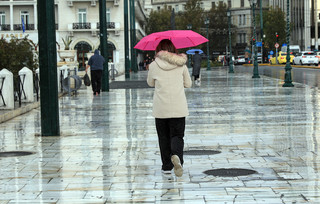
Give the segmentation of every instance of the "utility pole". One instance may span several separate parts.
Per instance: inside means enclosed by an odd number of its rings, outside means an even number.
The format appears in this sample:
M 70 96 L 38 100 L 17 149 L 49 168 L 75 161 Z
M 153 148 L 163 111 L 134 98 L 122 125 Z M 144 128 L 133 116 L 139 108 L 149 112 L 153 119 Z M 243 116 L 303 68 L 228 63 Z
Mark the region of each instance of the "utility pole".
M 125 48 L 124 53 L 125 51 L 125 78 L 130 78 L 130 71 L 129 54 L 129 44 L 128 27 L 128 0 L 124 0 L 124 27 L 125 31 L 124 34 Z
M 55 19 L 54 0 L 37 0 L 37 6 L 39 23 L 38 25 L 39 47 L 39 58 L 40 80 L 40 94 L 41 114 L 41 136 L 60 136 L 59 117 L 58 92 L 57 69 L 57 59 L 56 40 Z
M 101 55 L 105 58 L 105 62 L 103 66 L 102 88 L 102 91 L 106 91 L 109 92 L 109 79 L 108 60 L 108 52 L 107 43 L 108 39 L 107 38 L 107 31 L 106 12 L 106 0 L 99 0 L 99 11 L 100 31 L 100 43 Z
M 260 26 L 261 34 L 260 34 L 262 46 L 261 47 L 261 51 L 262 63 L 266 62 L 264 60 L 264 39 L 263 24 L 263 12 L 262 8 L 263 8 L 262 4 L 262 0 L 260 0 Z
M 317 4 L 318 0 L 314 0 L 314 2 L 315 10 L 314 8 L 315 16 L 314 14 L 315 18 L 314 18 L 315 20 L 315 50 L 318 50 L 318 8 Z

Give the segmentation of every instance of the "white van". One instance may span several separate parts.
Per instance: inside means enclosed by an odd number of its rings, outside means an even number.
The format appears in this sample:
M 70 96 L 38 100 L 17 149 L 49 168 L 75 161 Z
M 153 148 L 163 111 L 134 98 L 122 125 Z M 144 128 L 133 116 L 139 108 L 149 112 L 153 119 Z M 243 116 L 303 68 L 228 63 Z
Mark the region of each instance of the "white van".
M 289 49 L 290 47 L 290 53 L 292 53 L 295 57 L 297 53 L 301 52 L 300 47 L 299 45 L 290 45 Z M 281 51 L 283 52 L 287 52 L 287 46 L 282 46 Z

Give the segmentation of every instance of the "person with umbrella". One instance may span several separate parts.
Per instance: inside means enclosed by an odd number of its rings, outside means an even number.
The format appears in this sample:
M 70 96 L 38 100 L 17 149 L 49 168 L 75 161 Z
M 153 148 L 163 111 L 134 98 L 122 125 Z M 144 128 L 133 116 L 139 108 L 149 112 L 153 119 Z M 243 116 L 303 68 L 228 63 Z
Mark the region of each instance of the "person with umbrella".
M 202 57 L 200 56 L 199 51 L 195 51 L 195 55 L 193 57 L 193 63 L 192 76 L 194 76 L 194 80 L 196 85 L 199 86 L 200 86 L 201 81 L 200 80 L 200 73 Z
M 158 140 L 161 154 L 162 166 L 162 172 L 166 174 L 170 174 L 172 169 L 177 177 L 181 177 L 183 174 L 183 169 L 182 167 L 184 162 L 183 157 L 185 123 L 185 117 L 189 114 L 187 102 L 184 88 L 190 88 L 193 84 L 186 65 L 187 57 L 185 54 L 178 54 L 177 50 L 171 40 L 165 39 L 160 41 L 160 42 L 156 48 L 156 54 L 155 59 L 149 66 L 149 70 L 147 78 L 147 82 L 149 86 L 154 87 L 153 106 L 153 115 L 155 118 L 155 123 L 158 136 Z

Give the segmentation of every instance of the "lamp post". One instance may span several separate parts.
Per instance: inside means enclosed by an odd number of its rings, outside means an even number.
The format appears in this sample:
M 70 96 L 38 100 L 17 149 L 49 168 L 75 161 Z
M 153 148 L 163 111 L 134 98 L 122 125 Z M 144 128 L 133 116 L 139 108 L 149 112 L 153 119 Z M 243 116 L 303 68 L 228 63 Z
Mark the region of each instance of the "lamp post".
M 188 68 L 191 68 L 191 58 L 189 53 L 188 58 Z M 192 24 L 188 24 L 187 27 L 188 30 L 191 30 L 192 28 Z
M 210 54 L 209 53 L 209 41 L 207 43 L 207 70 L 208 70 L 212 69 L 210 67 L 210 62 L 209 58 Z M 207 30 L 207 39 L 209 40 L 209 25 L 210 21 L 209 18 L 206 18 L 205 22 L 204 22 L 206 26 Z
M 256 30 L 255 13 L 255 8 L 257 1 L 258 0 L 249 0 L 249 2 L 252 8 L 253 14 L 253 23 L 254 29 L 253 33 L 254 37 L 253 39 L 254 51 L 254 65 L 253 74 L 252 78 L 260 78 L 258 70 L 257 55 L 256 38 Z
M 292 68 L 290 64 L 290 30 L 290 19 L 289 11 L 290 13 L 289 6 L 290 1 L 288 0 L 287 1 L 287 28 L 286 32 L 287 50 L 286 62 L 285 71 L 285 84 L 284 82 L 283 87 L 293 87 L 294 85 L 292 84 L 291 71 Z
M 231 10 L 230 12 L 229 7 L 227 11 L 228 21 L 229 41 L 229 73 L 234 73 L 233 67 L 232 52 L 231 37 Z

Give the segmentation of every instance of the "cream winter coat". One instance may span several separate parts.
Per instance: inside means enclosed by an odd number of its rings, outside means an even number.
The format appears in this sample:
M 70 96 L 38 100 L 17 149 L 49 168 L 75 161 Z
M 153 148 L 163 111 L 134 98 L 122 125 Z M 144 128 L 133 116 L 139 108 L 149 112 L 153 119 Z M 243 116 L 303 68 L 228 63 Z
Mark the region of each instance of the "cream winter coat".
M 153 61 L 149 66 L 149 69 L 147 81 L 148 85 L 155 88 L 153 99 L 153 116 L 156 118 L 176 118 L 185 117 L 189 114 L 188 109 L 184 88 L 190 88 L 192 84 L 188 69 L 186 65 L 187 57 L 185 54 L 179 54 L 172 53 L 165 51 L 161 51 L 157 53 L 154 63 Z

